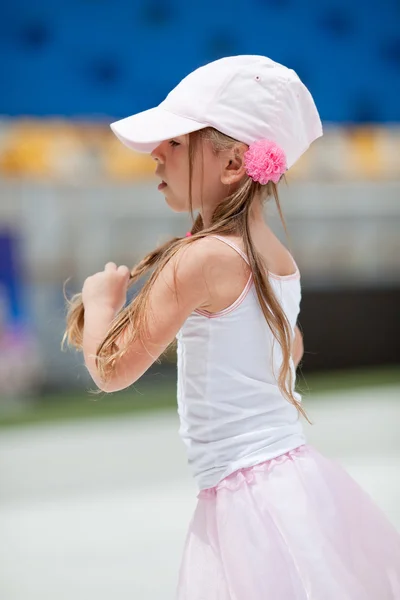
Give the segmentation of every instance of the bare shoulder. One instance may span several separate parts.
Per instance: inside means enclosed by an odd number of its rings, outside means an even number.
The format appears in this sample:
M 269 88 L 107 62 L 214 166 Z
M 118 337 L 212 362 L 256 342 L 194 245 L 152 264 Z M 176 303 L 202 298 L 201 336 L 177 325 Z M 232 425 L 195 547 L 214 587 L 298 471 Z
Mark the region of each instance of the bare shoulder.
M 175 256 L 171 260 L 176 267 L 178 272 L 187 276 L 197 276 L 201 273 L 208 277 L 213 277 L 217 273 L 230 269 L 237 270 L 238 265 L 242 266 L 247 265 L 241 256 L 228 245 L 213 237 L 208 236 L 192 242 L 179 249 Z
M 227 244 L 216 238 L 208 236 L 199 240 L 194 241 L 186 247 L 192 251 L 186 253 L 186 264 L 189 269 L 192 264 L 192 286 L 200 286 L 203 298 L 198 307 L 209 312 L 217 312 L 231 305 L 241 293 L 248 281 L 250 271 L 250 267 L 239 253 Z M 236 246 L 240 246 L 240 240 L 232 238 L 231 240 Z
M 218 247 L 207 238 L 201 238 L 190 243 L 182 245 L 168 262 L 162 270 L 160 274 L 165 281 L 175 290 L 176 294 L 190 299 L 194 303 L 198 302 L 198 306 L 202 306 L 208 299 L 210 285 L 215 274 L 215 269 L 221 262 L 221 258 L 218 253 Z
M 179 249 L 171 261 L 171 273 L 173 269 L 176 273 L 174 284 L 177 294 L 188 297 L 192 297 L 192 302 L 197 302 L 197 308 L 201 308 L 212 312 L 220 310 L 231 304 L 240 294 L 248 280 L 250 268 L 241 256 L 228 245 L 213 237 L 208 236 L 192 242 Z M 232 240 L 238 245 L 237 240 Z
M 207 237 L 204 237 L 182 246 L 172 258 L 170 262 L 176 271 L 180 276 L 196 278 L 201 274 L 206 274 L 210 270 L 212 265 L 220 263 L 219 249 L 214 240 Z

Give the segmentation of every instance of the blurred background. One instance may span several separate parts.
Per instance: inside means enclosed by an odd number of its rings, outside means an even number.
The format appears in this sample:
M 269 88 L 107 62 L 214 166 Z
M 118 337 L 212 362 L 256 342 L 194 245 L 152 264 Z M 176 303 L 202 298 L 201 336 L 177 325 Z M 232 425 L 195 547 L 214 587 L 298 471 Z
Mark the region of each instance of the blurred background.
M 130 152 L 110 133 L 109 122 L 158 105 L 183 77 L 201 65 L 226 55 L 263 54 L 294 69 L 312 92 L 326 132 L 292 169 L 281 189 L 281 202 L 290 238 L 285 235 L 272 202 L 265 213 L 276 233 L 293 253 L 302 275 L 302 300 L 299 324 L 304 336 L 305 353 L 298 371 L 297 387 L 314 426 L 305 425 L 309 440 L 321 451 L 342 463 L 400 530 L 399 436 L 400 390 L 400 4 L 395 0 L 345 2 L 341 0 L 238 0 L 196 3 L 179 0 L 71 0 L 67 2 L 4 0 L 0 3 L 0 531 L 0 593 L 2 600 L 105 599 L 117 591 L 119 598 L 173 598 L 183 541 L 197 495 L 178 436 L 176 405 L 176 353 L 174 345 L 131 389 L 111 395 L 91 396 L 92 384 L 79 353 L 60 349 L 65 322 L 64 283 L 68 297 L 82 289 L 84 279 L 110 261 L 133 266 L 143 255 L 173 235 L 183 236 L 190 226 L 189 216 L 170 212 L 158 190 L 151 157 Z

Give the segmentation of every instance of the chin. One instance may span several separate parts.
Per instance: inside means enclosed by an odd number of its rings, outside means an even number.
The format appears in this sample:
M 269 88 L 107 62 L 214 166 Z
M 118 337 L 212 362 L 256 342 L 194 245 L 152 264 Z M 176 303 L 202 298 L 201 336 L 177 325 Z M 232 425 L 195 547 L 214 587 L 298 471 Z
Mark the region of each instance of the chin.
M 178 202 L 170 198 L 166 195 L 165 194 L 165 198 L 166 202 L 171 210 L 178 213 L 187 212 L 189 211 L 189 207 Z

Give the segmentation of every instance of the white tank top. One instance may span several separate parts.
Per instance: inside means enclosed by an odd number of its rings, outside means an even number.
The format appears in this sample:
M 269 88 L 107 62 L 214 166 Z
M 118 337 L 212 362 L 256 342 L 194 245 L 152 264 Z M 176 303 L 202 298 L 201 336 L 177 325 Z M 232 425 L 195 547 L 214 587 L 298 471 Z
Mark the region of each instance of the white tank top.
M 306 443 L 302 425 L 296 407 L 286 400 L 278 388 L 277 379 L 282 359 L 282 352 L 279 344 L 275 339 L 262 312 L 251 273 L 245 288 L 234 303 L 216 314 L 197 309 L 189 316 L 177 334 L 177 395 L 180 424 L 179 433 L 187 449 L 188 461 L 199 489 L 205 489 L 215 485 L 225 477 L 238 469 L 256 464 L 275 457 Z M 292 258 L 296 270 L 292 275 L 282 276 L 267 273 L 274 291 L 283 308 L 293 331 L 300 311 L 301 290 L 299 269 Z M 212 235 L 236 250 L 248 264 L 247 256 L 233 242 L 220 236 Z M 292 358 L 290 364 L 295 382 L 295 368 Z M 299 402 L 302 396 L 293 390 L 294 396 Z

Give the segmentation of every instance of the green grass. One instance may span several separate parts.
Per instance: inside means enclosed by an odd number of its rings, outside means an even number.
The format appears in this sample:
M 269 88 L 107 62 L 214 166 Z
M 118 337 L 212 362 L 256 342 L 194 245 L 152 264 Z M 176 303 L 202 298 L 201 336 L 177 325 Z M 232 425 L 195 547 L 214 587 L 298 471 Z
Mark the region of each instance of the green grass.
M 110 416 L 127 415 L 165 409 L 171 409 L 176 410 L 176 379 L 167 377 L 156 383 L 145 378 L 127 390 L 111 394 L 92 395 L 87 391 L 68 393 L 49 394 L 28 402 L 25 409 L 18 412 L 6 414 L 0 414 L 0 427 L 4 427 L 89 418 L 98 418 Z M 298 371 L 297 382 L 297 389 L 306 401 L 327 392 L 348 390 L 372 386 L 400 385 L 400 367 L 385 367 L 318 373 L 304 375 Z
M 88 391 L 76 392 L 61 392 L 57 394 L 47 394 L 36 399 L 29 401 L 25 410 L 12 414 L 0 414 L 0 427 L 8 426 L 89 418 L 97 418 L 107 416 L 117 416 L 123 414 L 138 413 L 172 408 L 176 406 L 176 383 L 169 382 L 161 384 L 136 384 L 129 389 L 111 394 L 92 395 Z

